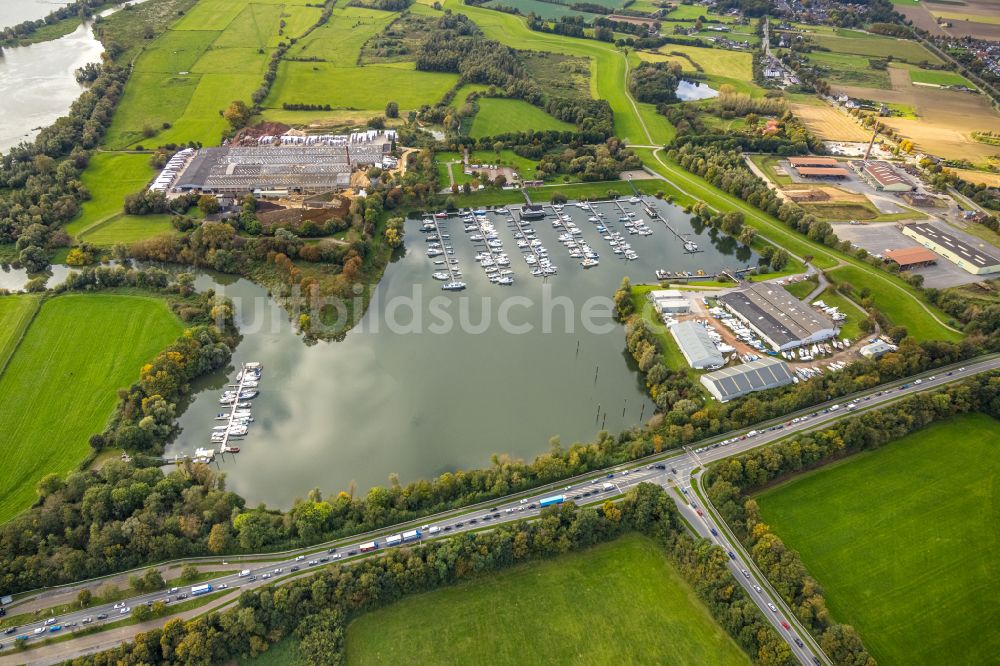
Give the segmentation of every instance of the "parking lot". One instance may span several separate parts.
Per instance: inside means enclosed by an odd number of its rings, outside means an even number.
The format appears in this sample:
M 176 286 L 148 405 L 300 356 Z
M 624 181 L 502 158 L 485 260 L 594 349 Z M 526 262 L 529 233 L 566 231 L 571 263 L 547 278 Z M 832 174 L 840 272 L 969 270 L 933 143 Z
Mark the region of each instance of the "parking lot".
M 915 240 L 902 234 L 895 224 L 882 224 L 852 225 L 843 223 L 833 225 L 835 232 L 839 238 L 849 241 L 857 246 L 865 249 L 872 254 L 883 254 L 887 250 L 919 246 Z M 944 257 L 940 257 L 936 265 L 914 269 L 912 272 L 924 276 L 924 287 L 942 288 L 975 282 L 983 278 L 967 272 Z

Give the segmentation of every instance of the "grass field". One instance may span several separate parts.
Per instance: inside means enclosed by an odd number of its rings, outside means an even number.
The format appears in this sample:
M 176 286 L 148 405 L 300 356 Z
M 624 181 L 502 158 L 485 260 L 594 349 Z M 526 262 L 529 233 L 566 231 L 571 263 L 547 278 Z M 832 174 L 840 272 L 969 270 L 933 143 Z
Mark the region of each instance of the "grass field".
M 54 297 L 43 304 L 0 379 L 0 447 L 5 453 L 5 463 L 0 471 L 0 521 L 5 521 L 34 502 L 36 483 L 49 472 L 67 473 L 87 455 L 89 436 L 102 430 L 117 401 L 116 390 L 138 379 L 140 366 L 179 335 L 183 327 L 161 299 L 104 294 L 72 295 Z
M 805 299 L 818 285 L 818 281 L 814 279 L 807 279 L 784 285 L 785 290 L 800 300 Z
M 434 592 L 407 597 L 389 607 L 365 614 L 349 625 L 346 636 L 346 663 L 352 665 L 400 662 L 417 664 L 440 663 L 446 654 L 448 663 L 532 664 L 583 663 L 644 663 L 654 654 L 656 664 L 748 664 L 748 658 L 713 620 L 694 592 L 670 564 L 659 545 L 639 535 L 626 535 L 618 540 L 542 562 L 526 564 Z
M 105 147 L 122 148 L 144 143 L 150 146 L 195 141 L 210 145 L 217 145 L 228 126 L 220 114 L 234 99 L 249 101 L 251 95 L 261 84 L 271 49 L 281 40 L 298 36 L 310 27 L 319 16 L 320 9 L 306 6 L 306 0 L 256 0 L 201 0 L 166 32 L 147 46 L 135 61 L 134 68 L 105 139 Z M 287 21 L 284 30 L 279 26 L 282 20 Z
M 18 294 L 16 295 L 0 296 L 0 377 L 2 377 L 3 370 L 22 335 L 28 326 L 38 308 L 39 302 L 39 296 L 32 294 Z
M 128 195 L 144 189 L 155 175 L 155 170 L 149 165 L 150 155 L 146 154 L 101 152 L 93 155 L 87 168 L 82 175 L 82 180 L 91 193 L 91 199 L 83 203 L 80 215 L 66 226 L 67 233 L 78 238 L 82 236 L 92 227 L 114 216 L 122 213 L 124 198 Z
M 918 339 L 927 340 L 937 339 L 955 341 L 960 339 L 962 335 L 944 327 L 932 318 L 916 299 L 900 298 L 900 294 L 887 282 L 869 279 L 869 273 L 855 266 L 843 266 L 827 273 L 830 279 L 837 282 L 849 282 L 855 287 L 855 293 L 863 287 L 869 288 L 876 306 L 893 324 L 906 326 L 910 335 Z M 940 319 L 945 320 L 944 315 L 939 315 Z
M 576 11 L 567 4 L 562 4 L 537 0 L 491 0 L 483 6 L 490 7 L 515 7 L 520 10 L 522 14 L 526 16 L 533 13 L 544 19 L 558 19 L 564 16 L 580 16 L 589 21 L 599 15 L 590 12 Z
M 976 89 L 976 86 L 963 76 L 954 72 L 911 69 L 909 72 L 911 81 L 915 84 L 929 84 L 941 86 L 964 86 L 969 88 Z
M 288 53 L 296 57 L 318 57 L 338 67 L 356 67 L 363 44 L 382 31 L 397 17 L 398 13 L 381 11 L 365 8 L 345 6 L 334 10 L 329 21 L 315 30 L 295 45 Z
M 752 54 L 747 52 L 733 51 L 726 50 L 674 44 L 668 44 L 659 49 L 659 53 L 668 54 L 672 52 L 684 53 L 701 66 L 706 74 L 742 79 L 748 81 L 752 80 Z M 685 62 L 685 69 L 691 70 L 690 64 Z
M 394 66 L 374 65 L 363 67 L 337 67 L 325 62 L 286 62 L 279 66 L 278 77 L 264 105 L 274 107 L 281 107 L 283 103 L 329 104 L 333 106 L 382 112 L 387 102 L 396 100 L 401 111 L 419 108 L 422 104 L 433 104 L 440 100 L 459 78 L 457 74 L 438 72 L 426 72 Z
M 832 53 L 858 55 L 884 58 L 890 55 L 895 59 L 915 64 L 925 61 L 929 63 L 940 64 L 940 60 L 917 42 L 909 40 L 897 39 L 855 32 L 842 32 L 838 35 L 822 34 L 811 35 L 812 42 L 829 49 Z M 846 34 L 858 36 L 840 36 Z
M 558 120 L 539 108 L 522 100 L 490 98 L 479 98 L 478 103 L 479 109 L 472 122 L 469 134 L 475 138 L 512 132 L 553 130 L 558 131 L 575 131 L 575 125 Z
M 886 70 L 876 70 L 869 67 L 869 57 L 850 54 L 819 52 L 808 53 L 809 60 L 819 66 L 825 68 L 824 76 L 830 83 L 844 85 L 882 89 L 891 89 L 891 84 L 889 76 Z
M 165 234 L 176 234 L 180 233 L 171 225 L 171 214 L 140 216 L 126 215 L 122 214 L 110 218 L 98 224 L 91 227 L 78 238 L 96 246 L 109 247 L 119 243 L 130 244 L 137 241 Z
M 789 546 L 799 551 L 806 567 L 824 588 L 831 613 L 836 620 L 854 625 L 880 664 L 994 663 L 1000 651 L 1000 604 L 1000 566 L 995 554 L 1000 544 L 1000 521 L 997 517 L 996 489 L 1000 480 L 1000 465 L 995 436 L 1000 422 L 975 413 L 933 425 L 878 450 L 854 456 L 765 491 L 758 498 L 762 517 Z

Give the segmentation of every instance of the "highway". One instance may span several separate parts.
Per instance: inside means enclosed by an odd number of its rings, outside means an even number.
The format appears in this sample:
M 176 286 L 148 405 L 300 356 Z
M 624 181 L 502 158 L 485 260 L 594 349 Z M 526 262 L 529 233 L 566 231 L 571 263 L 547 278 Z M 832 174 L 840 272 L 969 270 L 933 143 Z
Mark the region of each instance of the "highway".
M 641 482 L 652 482 L 668 489 L 693 530 L 700 536 L 710 539 L 731 554 L 729 565 L 732 573 L 802 664 L 830 664 L 810 634 L 799 623 L 711 507 L 704 506 L 693 486 L 706 465 L 774 442 L 796 432 L 810 430 L 854 414 L 882 406 L 905 395 L 934 388 L 979 373 L 1000 369 L 1000 357 L 991 357 L 959 367 L 953 366 L 882 386 L 790 415 L 787 421 L 712 438 L 691 447 L 654 456 L 599 472 L 593 472 L 539 489 L 469 507 L 453 510 L 384 530 L 295 551 L 244 556 L 244 561 L 270 559 L 276 561 L 249 566 L 245 576 L 234 573 L 201 583 L 212 585 L 214 591 L 271 584 L 288 578 L 290 574 L 368 556 L 360 551 L 361 544 L 375 540 L 379 545 L 374 555 L 387 549 L 385 537 L 416 528 L 422 531 L 421 541 L 490 527 L 496 524 L 539 516 L 541 499 L 559 495 L 580 505 L 619 497 Z M 28 636 L 28 643 L 96 624 L 115 622 L 131 614 L 115 604 L 105 604 L 22 625 L 13 633 L 1 637 L 0 664 L 23 662 L 25 653 L 12 653 L 15 637 Z M 124 602 L 125 609 L 160 600 L 172 605 L 189 598 L 191 587 L 135 595 Z M 30 651 L 33 663 L 54 663 L 68 658 L 63 642 Z M 200 560 L 219 561 L 219 557 L 184 560 L 195 564 Z M 111 648 L 116 642 L 85 651 L 96 651 Z M 240 558 L 227 558 L 232 565 Z M 9 613 L 17 614 L 16 603 Z

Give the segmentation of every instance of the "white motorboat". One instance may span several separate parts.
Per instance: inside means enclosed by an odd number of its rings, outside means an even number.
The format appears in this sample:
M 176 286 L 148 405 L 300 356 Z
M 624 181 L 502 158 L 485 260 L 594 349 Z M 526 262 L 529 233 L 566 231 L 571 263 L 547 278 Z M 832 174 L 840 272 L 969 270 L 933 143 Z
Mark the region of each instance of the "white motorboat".
M 438 280 L 444 281 L 445 280 L 449 280 L 451 277 L 450 273 L 446 271 L 437 271 L 432 274 L 433 279 Z
M 452 281 L 442 285 L 442 290 L 453 291 L 458 291 L 466 289 L 466 283 L 459 281 Z
M 502 276 L 497 279 L 497 284 L 504 285 L 513 285 L 513 278 L 509 276 Z
M 590 258 L 586 258 L 580 262 L 581 266 L 586 269 L 597 266 L 599 263 L 599 261 Z

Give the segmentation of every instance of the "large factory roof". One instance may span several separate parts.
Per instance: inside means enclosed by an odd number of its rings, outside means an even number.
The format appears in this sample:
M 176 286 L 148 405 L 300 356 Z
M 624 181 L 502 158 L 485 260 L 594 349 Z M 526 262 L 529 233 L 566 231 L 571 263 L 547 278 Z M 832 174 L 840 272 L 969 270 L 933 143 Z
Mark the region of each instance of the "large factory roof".
M 719 300 L 726 306 L 743 317 L 774 344 L 782 346 L 792 342 L 804 340 L 820 332 L 835 328 L 832 320 L 795 298 L 781 287 L 764 283 L 756 283 L 747 288 L 720 296 Z
M 974 246 L 932 224 L 924 223 L 915 223 L 904 226 L 904 231 L 911 231 L 910 235 L 949 251 L 978 268 L 986 268 L 1000 265 L 1000 258 L 983 249 Z
M 224 191 L 251 191 L 256 189 L 327 190 L 347 187 L 350 183 L 350 174 L 354 168 L 381 163 L 383 152 L 381 144 L 342 144 L 336 145 L 241 147 L 203 148 L 197 153 L 177 180 L 176 187 L 187 190 Z

